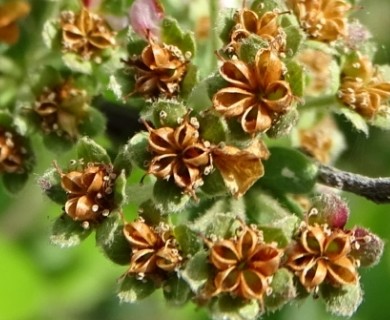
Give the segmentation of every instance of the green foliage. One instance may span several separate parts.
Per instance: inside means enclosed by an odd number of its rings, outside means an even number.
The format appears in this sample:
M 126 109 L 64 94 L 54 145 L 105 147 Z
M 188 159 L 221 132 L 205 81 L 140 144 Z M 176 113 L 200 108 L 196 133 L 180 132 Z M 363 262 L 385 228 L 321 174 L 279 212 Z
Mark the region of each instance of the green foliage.
M 88 237 L 92 230 L 91 228 L 86 229 L 82 226 L 81 222 L 72 220 L 68 215 L 64 214 L 58 217 L 54 223 L 51 234 L 50 239 L 52 243 L 61 247 L 71 247 L 79 245 L 86 237 Z

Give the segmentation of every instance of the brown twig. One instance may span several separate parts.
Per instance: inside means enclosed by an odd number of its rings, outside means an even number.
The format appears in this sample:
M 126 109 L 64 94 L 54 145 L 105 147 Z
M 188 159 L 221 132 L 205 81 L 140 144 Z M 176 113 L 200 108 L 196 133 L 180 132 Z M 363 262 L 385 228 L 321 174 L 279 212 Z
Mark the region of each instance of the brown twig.
M 318 179 L 320 183 L 359 195 L 379 204 L 390 203 L 390 178 L 372 178 L 361 175 L 339 170 L 332 167 L 320 164 L 319 167 L 319 172 Z

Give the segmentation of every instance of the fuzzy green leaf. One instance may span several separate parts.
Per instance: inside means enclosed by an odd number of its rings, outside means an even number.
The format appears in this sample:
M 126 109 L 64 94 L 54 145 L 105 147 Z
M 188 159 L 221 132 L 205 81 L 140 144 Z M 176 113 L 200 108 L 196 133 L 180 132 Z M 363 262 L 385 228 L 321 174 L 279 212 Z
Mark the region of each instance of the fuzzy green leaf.
M 228 190 L 221 174 L 219 170 L 214 170 L 213 172 L 203 177 L 203 184 L 200 188 L 206 197 L 214 197 L 223 196 L 228 194 Z
M 45 172 L 42 176 L 38 178 L 37 182 L 41 189 L 45 194 L 47 196 L 53 201 L 58 204 L 63 205 L 67 200 L 67 195 L 64 189 L 62 188 L 60 180 L 60 175 L 55 168 L 51 168 Z
M 155 203 L 157 209 L 160 210 L 164 213 L 178 212 L 183 209 L 190 199 L 190 197 L 188 194 L 184 194 L 182 189 L 175 185 L 172 181 L 168 181 L 159 179 L 155 183 L 153 191 L 153 199 Z
M 101 3 L 101 11 L 107 14 L 109 13 L 115 16 L 123 16 L 127 14 L 130 6 L 131 6 L 134 1 L 135 0 L 103 0 Z
M 51 234 L 50 239 L 52 243 L 61 247 L 71 247 L 79 245 L 86 237 L 88 237 L 92 230 L 91 228 L 87 229 L 83 229 L 81 222 L 72 220 L 68 215 L 64 214 L 58 217 L 54 223 Z
M 294 298 L 296 297 L 296 289 L 294 285 L 294 275 L 288 270 L 284 268 L 280 268 L 273 276 L 273 279 L 271 284 L 272 292 L 269 296 L 265 296 L 264 303 L 268 311 L 275 311 L 279 309 Z
M 297 194 L 310 192 L 313 188 L 316 182 L 318 169 L 317 165 L 313 161 L 296 150 L 280 147 L 274 147 L 269 149 L 271 154 L 268 160 L 264 161 L 264 166 L 265 174 L 259 181 L 259 185 L 275 190 L 287 193 Z
M 175 45 L 181 50 L 183 54 L 190 52 L 192 57 L 195 55 L 195 50 L 196 50 L 194 37 L 192 33 L 183 32 L 179 25 L 178 21 L 170 17 L 166 17 L 162 22 L 161 27 L 161 38 L 162 42 L 169 44 Z
M 120 288 L 118 294 L 118 296 L 121 302 L 133 303 L 141 300 L 147 297 L 152 294 L 155 290 L 155 286 L 152 280 L 147 278 L 142 279 L 138 279 L 132 275 L 126 275 L 122 280 L 120 284 Z
M 276 220 L 269 224 L 259 226 L 263 232 L 265 242 L 277 242 L 278 246 L 283 248 L 287 246 L 291 241 L 298 224 L 298 218 L 294 215 L 290 215 L 280 219 Z
M 300 97 L 304 97 L 305 83 L 305 76 L 303 68 L 297 61 L 293 60 L 288 60 L 286 63 L 287 72 L 286 79 L 290 85 L 291 90 L 294 96 Z
M 124 169 L 117 177 L 115 181 L 114 192 L 114 197 L 115 207 L 121 208 L 127 201 L 126 188 L 127 180 Z
M 290 111 L 285 114 L 281 115 L 273 124 L 269 130 L 267 131 L 267 135 L 272 138 L 278 138 L 286 136 L 290 134 L 292 129 L 295 127 L 298 121 L 299 117 L 299 113 L 296 108 L 292 108 Z
M 211 112 L 209 112 L 198 118 L 200 126 L 199 131 L 201 136 L 203 140 L 208 141 L 213 144 L 217 144 L 222 141 L 226 141 L 227 135 L 227 131 L 228 131 L 226 123 L 221 116 Z
M 260 37 L 254 34 L 250 34 L 247 38 L 243 39 L 240 46 L 239 53 L 240 60 L 241 60 L 249 64 L 253 64 L 255 60 L 255 58 L 259 50 L 265 48 L 269 47 L 269 44 Z
M 181 271 L 181 275 L 183 279 L 187 282 L 193 292 L 198 292 L 203 285 L 207 282 L 209 275 L 211 271 L 209 262 L 208 261 L 208 253 L 204 251 L 200 251 L 194 255 L 186 264 L 184 270 Z
M 111 162 L 106 150 L 91 139 L 87 137 L 82 137 L 77 144 L 76 151 L 77 149 L 77 155 L 78 159 L 83 159 L 85 163 L 90 163 L 88 162 L 97 163 L 101 163 L 110 164 Z
M 198 68 L 195 64 L 190 63 L 188 64 L 187 65 L 187 70 L 184 78 L 181 83 L 180 90 L 180 96 L 185 99 L 187 99 L 191 93 L 196 84 L 198 83 L 199 79 L 199 73 Z
M 128 143 L 130 147 L 130 150 L 129 148 L 131 158 L 134 164 L 144 171 L 147 167 L 147 163 L 151 162 L 152 156 L 151 154 L 148 150 L 148 138 L 149 136 L 147 132 L 140 132 L 135 135 L 130 139 Z
M 353 125 L 353 127 L 357 130 L 363 132 L 367 137 L 369 133 L 369 128 L 365 119 L 360 115 L 356 112 L 346 107 L 342 107 L 337 110 Z
M 60 26 L 58 20 L 59 19 L 51 19 L 46 21 L 43 27 L 42 32 L 42 37 L 43 41 L 47 48 L 48 48 L 52 50 L 60 49 L 61 47 L 61 39 Z
M 74 53 L 66 53 L 62 56 L 65 66 L 66 66 L 72 71 L 78 73 L 86 74 L 88 75 L 92 74 L 93 67 L 92 66 L 92 62 L 89 60 L 84 59 L 80 56 Z
M 3 184 L 4 188 L 10 195 L 14 195 L 23 189 L 27 182 L 29 177 L 29 173 L 23 173 L 19 174 L 15 173 L 4 173 L 2 176 Z
M 60 154 L 70 150 L 73 146 L 74 144 L 72 141 L 65 137 L 61 136 L 59 136 L 55 133 L 49 133 L 51 134 L 44 135 L 43 138 L 43 142 L 46 148 L 52 152 L 58 154 Z
M 261 313 L 261 311 L 258 302 L 255 300 L 245 300 L 235 297 L 228 295 L 223 295 L 213 302 L 210 309 L 212 314 L 213 319 L 219 320 L 223 320 L 227 319 L 232 320 L 252 320 L 257 318 Z
M 302 44 L 305 39 L 305 35 L 301 28 L 297 19 L 294 15 L 288 14 L 282 14 L 281 17 L 281 25 L 286 35 L 286 42 L 287 52 L 290 57 L 296 54 L 300 48 Z
M 130 152 L 131 147 L 129 144 L 125 144 L 119 151 L 113 163 L 114 168 L 114 172 L 119 173 L 123 171 L 126 177 L 130 176 L 130 175 L 132 171 L 132 165 L 131 150 Z
M 200 240 L 198 235 L 186 225 L 180 225 L 174 228 L 174 233 L 176 241 L 177 241 L 181 251 L 183 252 L 184 256 L 191 255 L 193 255 L 200 250 L 201 246 Z
M 11 129 L 12 127 L 13 121 L 13 117 L 9 111 L 7 110 L 0 110 L 0 124 L 1 128 L 6 129 Z
M 236 10 L 232 8 L 221 8 L 223 9 L 219 10 L 218 17 L 216 20 L 216 31 L 222 41 L 226 44 L 230 42 L 230 36 L 232 29 L 235 25 L 236 23 L 234 20 L 234 14 Z
M 185 115 L 188 111 L 184 105 L 184 104 L 176 100 L 159 99 L 152 104 L 153 119 L 156 127 L 162 127 L 166 126 L 171 127 L 177 127 Z
M 106 117 L 98 110 L 94 108 L 89 108 L 88 114 L 87 116 L 79 126 L 78 128 L 81 135 L 84 135 L 92 137 L 96 136 L 103 133 L 105 131 L 106 127 Z
M 163 287 L 163 291 L 164 297 L 168 304 L 169 305 L 175 307 L 183 306 L 186 302 L 187 303 L 191 296 L 191 289 L 185 280 L 180 277 L 179 278 L 176 274 L 170 278 L 164 283 Z
M 96 232 L 96 241 L 97 245 L 101 248 L 106 257 L 115 263 L 121 265 L 129 265 L 131 257 L 131 250 L 130 246 L 123 233 L 123 224 L 120 217 L 118 213 L 112 213 L 110 216 L 103 220 L 103 222 L 97 227 Z
M 326 310 L 331 313 L 335 315 L 340 316 L 349 317 L 353 315 L 362 301 L 363 297 L 363 293 L 360 286 L 359 281 L 355 284 L 347 285 L 337 288 L 330 286 L 332 285 L 324 284 L 320 287 L 321 289 L 321 295 L 326 304 Z

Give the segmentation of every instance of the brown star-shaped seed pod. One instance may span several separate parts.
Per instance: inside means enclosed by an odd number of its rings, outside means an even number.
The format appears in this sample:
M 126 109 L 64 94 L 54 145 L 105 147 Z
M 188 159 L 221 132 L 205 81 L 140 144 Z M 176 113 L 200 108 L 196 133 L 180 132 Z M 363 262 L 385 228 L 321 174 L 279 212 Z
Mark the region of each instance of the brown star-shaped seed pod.
M 143 219 L 140 218 L 134 222 L 125 224 L 124 229 L 124 235 L 130 244 L 132 251 L 130 266 L 128 273 L 139 274 L 137 275 L 152 274 L 156 276 L 160 275 L 160 276 L 173 271 L 179 266 L 182 260 L 171 230 L 168 225 L 161 223 L 157 226 L 152 227 L 145 223 Z
M 345 72 L 341 79 L 341 83 L 338 93 L 338 98 L 347 106 L 367 119 L 373 119 L 379 112 L 388 113 L 388 102 L 390 98 L 390 82 L 384 80 L 382 75 L 378 69 L 374 67 L 368 57 L 360 55 L 358 60 L 351 65 Z
M 248 64 L 240 60 L 230 60 L 224 61 L 220 69 L 221 76 L 229 83 L 228 87 L 223 88 L 216 93 L 212 99 L 214 109 L 226 117 L 229 118 L 239 117 L 242 128 L 245 132 L 252 134 L 266 131 L 272 126 L 273 120 L 290 109 L 293 101 L 293 96 L 288 82 L 284 80 L 283 71 L 284 65 L 275 52 L 269 49 L 260 49 L 257 53 L 255 59 L 254 64 Z
M 135 78 L 135 91 L 129 94 L 137 93 L 145 97 L 156 98 L 160 96 L 169 97 L 179 94 L 181 81 L 182 81 L 187 69 L 187 61 L 178 47 L 156 42 L 150 37 L 149 43 L 143 50 L 140 56 L 136 57 L 131 57 L 124 62 L 131 71 Z
M 63 12 L 61 15 L 62 41 L 64 51 L 76 53 L 87 59 L 100 54 L 102 50 L 114 47 L 116 44 L 115 34 L 111 29 L 104 19 L 103 19 L 98 15 L 89 11 L 84 6 L 78 14 L 70 11 Z
M 44 88 L 43 91 L 34 104 L 33 111 L 39 116 L 41 123 L 41 127 L 44 133 L 48 134 L 54 132 L 58 135 L 73 139 L 77 138 L 79 135 L 78 127 L 88 114 L 89 104 L 89 98 L 84 90 L 81 90 L 72 86 L 71 81 L 67 81 L 53 88 Z
M 76 221 L 97 222 L 110 214 L 114 206 L 113 195 L 113 189 L 116 176 L 111 165 L 91 163 L 85 166 L 81 166 L 81 168 L 64 173 L 57 167 L 59 173 L 61 178 L 61 185 L 67 194 L 67 199 L 64 210 L 66 214 Z
M 154 155 L 149 165 L 148 174 L 152 174 L 158 178 L 167 180 L 172 179 L 176 185 L 183 189 L 188 194 L 195 196 L 195 189 L 203 183 L 202 177 L 205 172 L 209 172 L 212 164 L 210 150 L 210 146 L 199 137 L 197 118 L 190 118 L 187 116 L 177 128 L 165 127 L 154 129 L 144 122 L 149 132 L 149 151 Z
M 287 266 L 295 272 L 304 288 L 309 292 L 316 291 L 318 287 L 325 282 L 337 287 L 343 285 L 356 283 L 358 280 L 358 276 L 355 259 L 351 255 L 351 243 L 352 241 L 350 233 L 340 229 L 331 229 L 326 225 L 313 224 L 304 226 L 297 237 L 296 241 L 287 252 L 288 257 Z
M 275 244 L 268 244 L 263 241 L 262 232 L 254 228 L 243 224 L 238 231 L 237 236 L 227 240 L 219 240 L 215 242 L 209 241 L 210 253 L 209 258 L 211 263 L 215 270 L 215 275 L 212 280 L 213 291 L 211 293 L 211 297 L 224 292 L 230 293 L 245 299 L 254 299 L 258 300 L 262 303 L 264 295 L 271 294 L 271 289 L 270 284 L 273 276 L 279 267 L 281 256 L 281 251 L 277 248 Z
M 27 154 L 27 150 L 23 147 L 22 139 L 19 135 L 3 128 L 0 128 L 0 173 L 23 173 L 25 170 L 25 159 Z
M 274 50 L 280 52 L 284 51 L 286 44 L 286 35 L 280 26 L 278 20 L 280 14 L 273 11 L 266 12 L 260 16 L 254 11 L 245 8 L 237 11 L 234 17 L 236 24 L 233 28 L 230 37 L 231 42 L 228 46 L 228 50 L 230 48 L 237 52 L 240 40 L 246 38 L 251 34 L 256 34 L 269 43 Z
M 299 20 L 301 26 L 310 37 L 319 41 L 328 42 L 334 41 L 347 35 L 347 13 L 351 8 L 351 4 L 343 0 L 288 0 L 288 3 Z
M 22 18 L 29 14 L 30 10 L 30 6 L 27 2 L 23 1 L 15 0 L 11 0 L 4 3 L 0 4 L 0 41 L 11 45 L 17 42 L 19 38 L 20 32 L 19 27 L 17 21 Z

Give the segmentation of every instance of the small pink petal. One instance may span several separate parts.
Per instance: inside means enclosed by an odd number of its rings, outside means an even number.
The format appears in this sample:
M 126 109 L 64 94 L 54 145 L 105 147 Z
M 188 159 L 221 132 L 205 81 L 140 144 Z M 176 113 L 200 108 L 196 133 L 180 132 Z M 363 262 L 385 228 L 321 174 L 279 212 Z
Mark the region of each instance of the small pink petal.
M 147 38 L 151 35 L 158 37 L 160 30 L 160 23 L 164 16 L 164 10 L 159 0 L 135 0 L 133 4 L 130 9 L 129 15 L 130 19 L 130 23 L 134 31 L 141 36 Z

